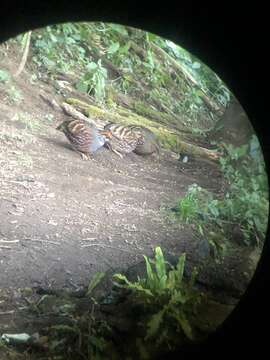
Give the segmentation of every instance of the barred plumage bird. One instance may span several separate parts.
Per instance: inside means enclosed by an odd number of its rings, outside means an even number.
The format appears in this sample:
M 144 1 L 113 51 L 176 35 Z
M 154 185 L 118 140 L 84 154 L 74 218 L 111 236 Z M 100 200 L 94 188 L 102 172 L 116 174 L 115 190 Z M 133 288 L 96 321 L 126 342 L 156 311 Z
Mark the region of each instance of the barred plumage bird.
M 106 137 L 98 130 L 96 126 L 85 121 L 81 120 L 74 119 L 72 120 L 67 120 L 61 123 L 57 128 L 57 130 L 62 131 L 65 135 L 69 141 L 73 149 L 81 155 L 83 160 L 90 160 L 90 155 L 104 145 L 106 141 Z
M 141 126 L 134 125 L 130 125 L 129 128 L 134 132 L 141 135 L 142 141 L 142 143 L 139 143 L 134 150 L 135 153 L 139 155 L 150 155 L 154 153 L 160 154 L 160 149 L 158 140 L 155 134 L 149 129 L 145 127 Z
M 136 132 L 133 132 L 129 127 L 118 124 L 113 123 L 109 123 L 104 127 L 104 131 L 102 133 L 106 136 L 108 140 L 106 144 L 112 151 L 116 153 L 122 158 L 122 154 L 126 154 L 131 152 L 135 150 L 138 145 L 143 143 L 142 135 Z
M 156 136 L 152 131 L 145 127 L 136 125 L 129 125 L 125 126 L 120 124 L 110 123 L 105 126 L 103 130 L 107 131 L 107 136 L 109 140 L 108 145 L 113 152 L 128 153 L 133 151 L 139 155 L 148 155 L 152 154 L 156 152 L 159 153 L 159 147 L 158 142 Z

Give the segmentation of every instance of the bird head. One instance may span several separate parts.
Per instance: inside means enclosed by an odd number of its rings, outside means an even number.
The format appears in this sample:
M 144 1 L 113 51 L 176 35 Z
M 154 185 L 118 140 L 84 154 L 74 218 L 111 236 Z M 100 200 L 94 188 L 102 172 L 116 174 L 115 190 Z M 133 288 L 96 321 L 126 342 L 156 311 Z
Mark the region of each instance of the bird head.
M 61 124 L 57 126 L 56 130 L 61 131 L 63 131 L 65 128 L 66 127 L 64 122 L 61 123 Z
M 113 136 L 112 132 L 109 130 L 102 130 L 104 131 L 100 131 L 100 134 L 106 137 L 107 139 L 111 139 Z

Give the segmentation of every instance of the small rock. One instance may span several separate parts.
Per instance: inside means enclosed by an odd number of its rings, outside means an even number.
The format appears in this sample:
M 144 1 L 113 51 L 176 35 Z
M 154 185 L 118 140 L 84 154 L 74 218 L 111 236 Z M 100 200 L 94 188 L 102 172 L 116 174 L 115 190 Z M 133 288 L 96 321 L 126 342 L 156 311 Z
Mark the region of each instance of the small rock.
M 49 220 L 48 223 L 49 224 L 55 226 L 59 225 L 58 224 L 57 222 L 53 220 Z

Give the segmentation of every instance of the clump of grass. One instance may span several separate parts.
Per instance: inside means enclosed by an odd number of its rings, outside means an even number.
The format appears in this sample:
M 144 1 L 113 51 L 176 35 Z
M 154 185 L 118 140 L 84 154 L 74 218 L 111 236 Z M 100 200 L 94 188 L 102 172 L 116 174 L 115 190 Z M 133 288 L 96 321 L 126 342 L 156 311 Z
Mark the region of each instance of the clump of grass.
M 18 165 L 19 165 L 26 168 L 31 169 L 33 168 L 33 161 L 32 157 L 26 154 L 25 154 L 22 153 L 17 156 L 17 161 Z
M 31 134 L 28 131 L 15 129 L 13 127 L 9 127 L 3 126 L 0 133 L 0 139 L 4 142 L 13 142 L 19 144 L 25 145 L 26 144 L 34 143 L 36 142 L 36 138 Z
M 17 89 L 15 85 L 12 85 L 6 89 L 6 92 L 8 96 L 8 100 L 12 103 L 16 104 L 20 104 L 22 102 L 23 98 L 22 92 L 18 89 Z
M 23 100 L 23 96 L 21 91 L 13 84 L 10 73 L 6 70 L 0 69 L 0 84 L 4 84 L 3 91 L 6 95 L 9 102 L 13 104 L 18 104 Z
M 40 130 L 41 126 L 40 122 L 35 118 L 34 118 L 30 115 L 26 113 L 16 113 L 12 119 L 14 121 L 18 121 L 25 125 L 26 129 L 33 131 L 37 131 Z
M 6 70 L 0 69 L 0 83 L 8 83 L 10 80 L 10 75 L 8 71 Z

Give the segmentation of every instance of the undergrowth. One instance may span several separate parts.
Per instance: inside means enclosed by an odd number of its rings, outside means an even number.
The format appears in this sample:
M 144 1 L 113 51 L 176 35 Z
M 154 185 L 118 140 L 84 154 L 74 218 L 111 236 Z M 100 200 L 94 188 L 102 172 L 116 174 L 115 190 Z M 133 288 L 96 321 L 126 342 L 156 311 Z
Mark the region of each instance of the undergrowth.
M 262 243 L 266 233 L 268 218 L 268 183 L 264 165 L 263 157 L 257 137 L 253 135 L 249 143 L 236 148 L 231 145 L 222 144 L 223 155 L 220 159 L 220 165 L 226 184 L 226 188 L 222 198 L 202 188 L 196 184 L 191 185 L 183 198 L 179 199 L 176 205 L 173 209 L 177 217 L 182 221 L 186 223 L 195 224 L 198 232 L 203 236 L 208 236 L 209 240 L 212 245 L 217 245 L 215 241 L 218 237 L 222 240 L 225 237 L 233 239 L 234 229 L 238 236 L 238 240 L 244 245 L 258 245 Z
M 196 307 L 200 300 L 200 294 L 194 290 L 194 283 L 196 275 L 196 268 L 194 271 L 188 283 L 183 278 L 186 255 L 182 254 L 179 258 L 178 264 L 174 267 L 167 263 L 164 258 L 160 247 L 155 248 L 155 259 L 151 260 L 144 256 L 146 265 L 147 276 L 132 283 L 123 274 L 115 274 L 114 279 L 118 281 L 118 286 L 132 290 L 137 303 L 142 305 L 145 316 L 142 320 L 141 326 L 146 329 L 146 332 L 143 341 L 153 341 L 158 346 L 163 343 L 170 347 L 175 339 L 168 337 L 168 334 L 176 331 L 178 340 L 182 337 L 184 339 L 195 340 L 195 336 L 190 321 L 190 317 L 194 315 Z
M 187 84 L 183 77 L 178 75 L 169 63 L 160 60 L 153 50 L 153 46 L 158 47 L 181 65 L 192 75 L 204 92 L 220 105 L 225 107 L 230 98 L 230 92 L 218 76 L 194 56 L 179 46 L 154 34 L 137 29 L 115 24 L 99 22 L 93 23 L 69 23 L 50 26 L 34 31 L 31 38 L 31 58 L 34 65 L 33 69 L 37 79 L 45 74 L 53 77 L 60 72 L 73 75 L 77 78 L 75 85 L 79 90 L 90 94 L 96 98 L 97 102 L 105 104 L 108 96 L 106 88 L 110 84 L 123 93 L 135 98 L 143 98 L 151 108 L 173 115 L 185 114 L 195 122 L 199 119 L 201 113 L 205 113 L 205 118 L 209 117 L 208 126 L 213 124 L 212 117 L 216 114 L 210 113 L 203 100 L 204 94 L 199 90 Z M 15 39 L 21 44 L 23 38 L 23 34 Z M 200 121 L 197 127 L 200 128 Z
M 104 273 L 97 273 L 90 283 L 84 299 L 84 310 L 76 302 L 76 298 L 61 293 L 58 297 L 54 294 L 49 295 L 45 294 L 38 300 L 32 302 L 28 300 L 29 308 L 39 319 L 51 317 L 51 322 L 45 321 L 46 325 L 39 331 L 40 335 L 32 338 L 31 346 L 27 345 L 27 353 L 31 359 L 31 352 L 36 360 L 45 355 L 53 359 L 85 359 L 89 360 L 112 359 L 151 359 L 158 355 L 171 351 L 180 346 L 188 343 L 190 344 L 201 340 L 194 323 L 196 316 L 197 308 L 204 296 L 194 288 L 194 281 L 197 273 L 195 269 L 189 279 L 183 279 L 186 255 L 181 255 L 175 268 L 164 259 L 161 248 L 156 247 L 154 259 L 150 259 L 145 256 L 146 272 L 145 277 L 133 282 L 129 281 L 123 274 L 114 274 L 113 279 L 115 291 L 96 301 L 95 290 L 104 277 Z M 6 344 L 5 339 L 20 340 L 20 346 L 23 350 L 20 334 L 11 335 L 5 334 L 0 343 L 0 347 Z M 113 316 L 107 317 L 102 311 L 102 305 L 112 306 Z M 117 326 L 119 322 L 125 325 L 121 332 Z

